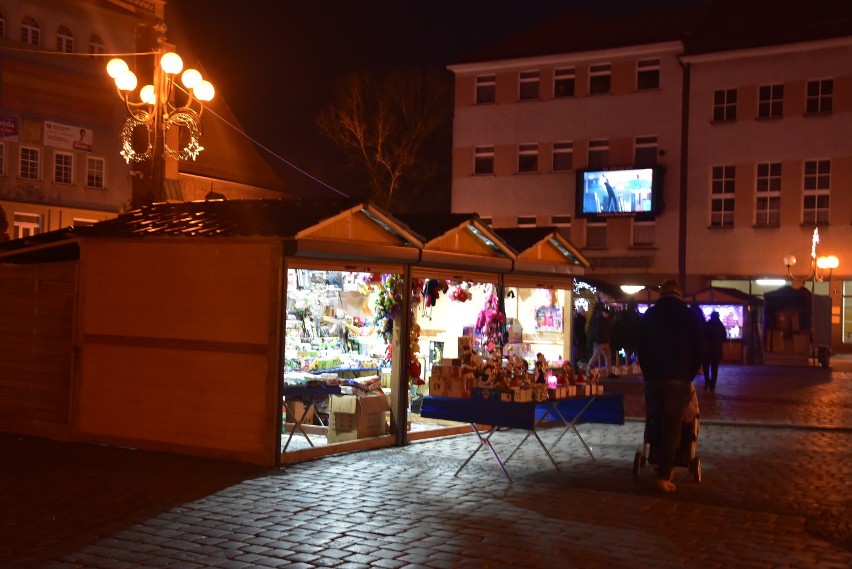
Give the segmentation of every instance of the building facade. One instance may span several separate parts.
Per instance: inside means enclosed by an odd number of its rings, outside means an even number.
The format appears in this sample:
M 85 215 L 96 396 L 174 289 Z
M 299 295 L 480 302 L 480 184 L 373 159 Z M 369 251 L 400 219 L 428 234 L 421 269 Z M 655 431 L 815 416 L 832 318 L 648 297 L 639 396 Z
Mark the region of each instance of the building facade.
M 166 2 L 159 0 L 0 0 L 0 205 L 8 223 L 7 237 L 15 239 L 70 226 L 88 225 L 112 217 L 130 208 L 134 196 L 153 181 L 151 161 L 127 164 L 122 156 L 120 134 L 128 112 L 104 68 L 111 57 L 123 57 L 140 78 L 140 86 L 153 67 L 153 50 L 164 43 Z M 204 144 L 206 148 L 197 161 L 181 162 L 165 158 L 165 199 L 179 201 L 214 197 L 265 198 L 285 196 L 281 181 L 258 155 L 253 145 L 228 126 L 238 124 L 223 102 L 214 100 L 204 118 Z M 189 65 L 200 66 L 179 47 Z
M 852 348 L 852 197 L 848 191 L 852 178 L 852 29 L 840 3 L 828 1 L 822 12 L 802 7 L 778 23 L 771 16 L 758 25 L 760 12 L 737 15 L 737 4 L 723 0 L 689 9 L 600 19 L 578 10 L 466 62 L 449 66 L 456 79 L 453 153 L 453 211 L 477 211 L 496 227 L 559 225 L 592 263 L 591 276 L 613 285 L 656 285 L 666 278 L 678 278 L 690 292 L 714 285 L 735 288 L 758 296 L 787 282 L 832 297 L 834 349 Z M 584 212 L 584 172 L 650 168 L 658 175 L 654 207 L 637 214 L 622 201 L 617 214 Z M 821 235 L 817 254 L 835 254 L 841 261 L 830 282 L 819 282 L 808 271 L 814 227 Z M 791 254 L 799 260 L 790 277 L 782 259 Z

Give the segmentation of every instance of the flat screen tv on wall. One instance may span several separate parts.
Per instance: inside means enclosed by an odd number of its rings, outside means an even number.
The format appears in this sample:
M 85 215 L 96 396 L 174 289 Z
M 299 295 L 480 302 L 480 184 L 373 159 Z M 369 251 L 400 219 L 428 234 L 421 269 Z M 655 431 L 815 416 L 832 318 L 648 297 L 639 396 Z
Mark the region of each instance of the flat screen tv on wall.
M 639 219 L 652 219 L 662 211 L 662 190 L 663 168 L 657 167 L 636 167 L 577 170 L 576 199 L 576 217 L 587 217 L 633 216 Z

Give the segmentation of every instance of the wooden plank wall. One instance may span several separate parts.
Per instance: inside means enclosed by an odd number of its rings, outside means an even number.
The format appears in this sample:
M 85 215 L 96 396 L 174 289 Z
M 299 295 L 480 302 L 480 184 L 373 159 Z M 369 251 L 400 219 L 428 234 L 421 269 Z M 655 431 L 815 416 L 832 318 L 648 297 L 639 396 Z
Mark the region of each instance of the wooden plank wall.
M 278 363 L 281 310 L 281 245 L 272 241 L 228 241 L 216 239 L 137 240 L 133 241 L 87 240 L 81 243 L 79 330 L 81 352 L 74 404 L 74 428 L 85 440 L 273 465 L 280 440 L 275 430 L 281 403 L 275 404 L 280 374 Z
M 69 425 L 69 405 L 72 380 L 74 312 L 77 274 L 77 262 L 35 265 L 0 265 L 0 430 L 38 436 L 67 437 Z

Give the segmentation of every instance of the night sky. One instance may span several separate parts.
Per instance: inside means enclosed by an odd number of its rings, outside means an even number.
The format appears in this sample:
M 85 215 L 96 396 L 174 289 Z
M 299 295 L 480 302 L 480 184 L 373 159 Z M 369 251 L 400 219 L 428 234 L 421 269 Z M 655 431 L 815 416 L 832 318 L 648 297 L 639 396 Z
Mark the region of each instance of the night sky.
M 176 44 L 179 54 L 191 50 L 246 131 L 252 137 L 301 168 L 322 179 L 333 182 L 335 166 L 342 156 L 315 124 L 318 112 L 332 102 L 336 87 L 349 72 L 363 68 L 385 68 L 395 65 L 438 65 L 442 68 L 506 37 L 579 5 L 599 12 L 666 3 L 666 0 L 636 2 L 632 0 L 314 0 L 308 1 L 280 0 L 256 2 L 211 2 L 207 0 L 170 0 L 167 5 L 168 40 Z M 288 183 L 303 185 L 308 191 L 316 184 L 285 165 Z M 236 6 L 248 6 L 252 9 L 238 10 Z

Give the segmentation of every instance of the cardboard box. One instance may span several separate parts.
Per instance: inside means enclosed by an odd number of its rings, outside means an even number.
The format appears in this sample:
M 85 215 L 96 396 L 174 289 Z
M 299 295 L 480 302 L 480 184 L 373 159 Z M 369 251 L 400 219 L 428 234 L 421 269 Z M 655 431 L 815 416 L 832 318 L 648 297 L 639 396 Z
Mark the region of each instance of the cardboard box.
M 810 333 L 794 333 L 792 338 L 793 342 L 793 351 L 797 353 L 801 353 L 808 354 L 810 350 Z
M 533 399 L 533 389 L 513 389 L 513 400 L 516 402 L 531 402 Z
M 297 399 L 285 400 L 286 423 L 290 425 L 294 424 L 297 419 L 301 418 L 307 407 L 303 401 Z M 313 424 L 315 413 L 313 407 L 307 414 L 302 421 L 302 424 L 308 425 Z
M 473 399 L 494 400 L 500 400 L 500 392 L 496 389 L 488 387 L 474 387 L 471 391 L 471 395 Z
M 386 433 L 386 413 L 388 409 L 387 397 L 383 394 L 358 396 L 350 395 L 334 395 L 329 397 L 329 413 L 328 442 L 332 443 L 383 435 Z

